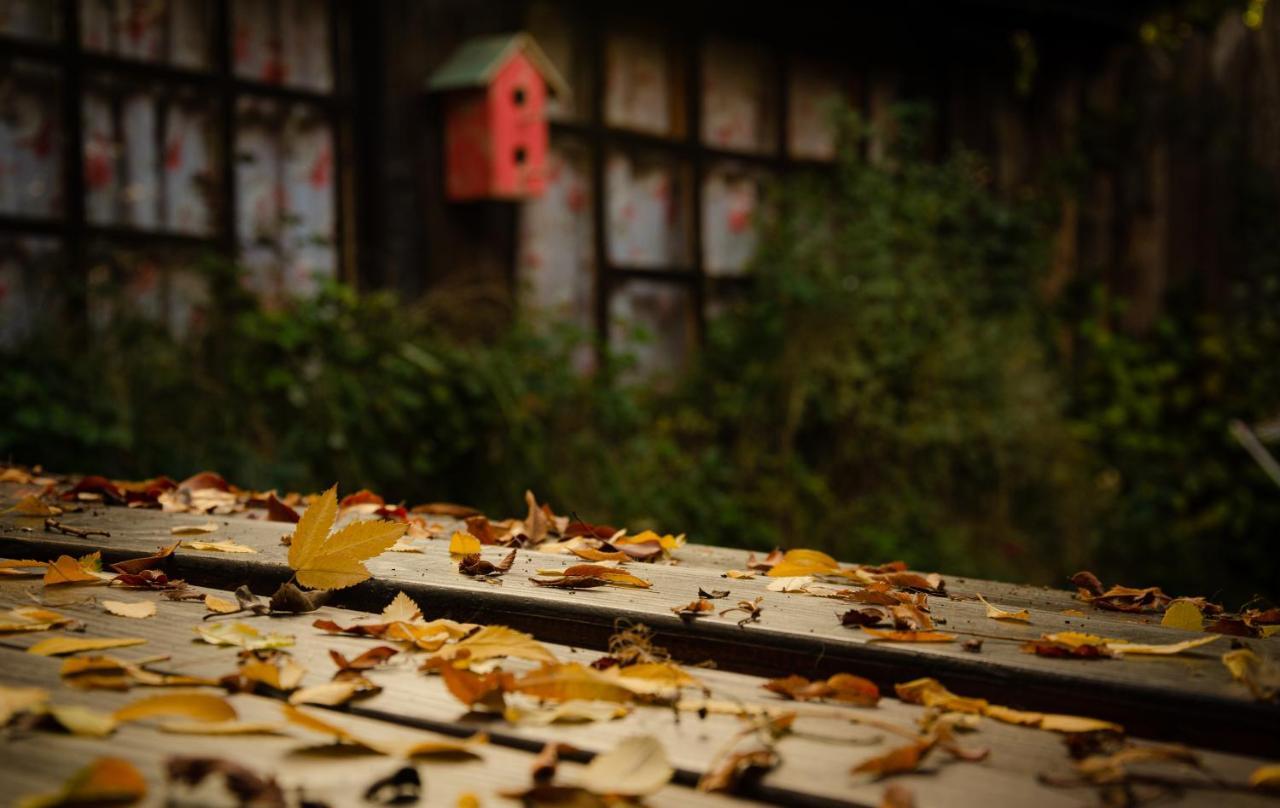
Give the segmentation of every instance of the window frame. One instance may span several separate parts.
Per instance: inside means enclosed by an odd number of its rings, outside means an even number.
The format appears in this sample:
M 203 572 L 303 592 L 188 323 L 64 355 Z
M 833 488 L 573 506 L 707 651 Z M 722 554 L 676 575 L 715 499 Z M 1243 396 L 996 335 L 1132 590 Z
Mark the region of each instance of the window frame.
M 619 127 L 606 121 L 606 38 L 616 20 L 607 12 L 576 14 L 565 6 L 562 21 L 585 52 L 591 83 L 587 109 L 549 120 L 553 145 L 557 138 L 581 143 L 589 154 L 593 243 L 595 333 L 603 347 L 610 341 L 610 301 L 627 281 L 636 279 L 677 285 L 690 293 L 696 348 L 705 344 L 709 303 L 721 293 L 732 293 L 752 285 L 751 275 L 708 272 L 703 234 L 704 180 L 719 165 L 734 164 L 779 178 L 798 171 L 829 169 L 834 161 L 793 156 L 789 147 L 793 50 L 784 42 L 744 39 L 767 53 L 775 66 L 772 102 L 776 105 L 772 150 L 763 152 L 721 148 L 702 141 L 703 97 L 702 50 L 709 39 L 727 32 L 698 27 L 670 41 L 680 65 L 679 102 L 683 104 L 685 120 L 682 133 L 668 136 Z M 611 153 L 659 156 L 689 175 L 687 236 L 688 262 L 641 267 L 631 266 L 610 260 L 606 166 Z M 850 103 L 862 102 L 850 93 Z
M 81 42 L 80 0 L 58 0 L 59 36 L 47 41 L 25 39 L 0 32 L 0 59 L 43 65 L 59 72 L 62 138 L 61 190 L 63 198 L 61 214 L 43 218 L 0 213 L 0 237 L 45 236 L 59 240 L 67 276 L 63 285 L 74 314 L 87 316 L 87 281 L 94 250 L 100 245 L 128 250 L 205 249 L 231 259 L 238 258 L 236 163 L 235 149 L 237 104 L 241 98 L 267 99 L 283 104 L 303 104 L 316 109 L 332 130 L 334 162 L 334 246 L 337 279 L 354 281 L 355 253 L 353 203 L 351 92 L 348 65 L 351 50 L 343 35 L 350 10 L 343 0 L 319 0 L 318 6 L 328 17 L 332 83 L 327 91 L 259 81 L 236 75 L 233 57 L 233 0 L 211 1 L 210 60 L 205 69 L 142 61 L 87 49 Z M 105 78 L 123 83 L 195 90 L 209 95 L 216 163 L 219 180 L 210 233 L 201 236 L 167 229 L 93 223 L 87 217 L 84 163 L 84 98 L 93 78 Z

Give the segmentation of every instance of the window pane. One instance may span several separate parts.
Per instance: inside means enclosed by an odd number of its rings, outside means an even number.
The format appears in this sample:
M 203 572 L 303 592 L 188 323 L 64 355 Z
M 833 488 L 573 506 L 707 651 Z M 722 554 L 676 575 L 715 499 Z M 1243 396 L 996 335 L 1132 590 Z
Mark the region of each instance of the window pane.
M 234 22 L 233 60 L 235 75 L 251 80 L 324 91 L 332 88 L 329 5 L 325 0 L 235 0 L 233 8 Z
M 194 69 L 209 68 L 211 61 L 213 0 L 79 0 L 81 43 L 85 49 L 127 59 L 163 63 Z
M 683 80 L 674 49 L 658 35 L 628 31 L 607 34 L 605 45 L 605 120 L 608 125 L 658 134 L 679 135 L 684 131 Z
M 611 348 L 631 355 L 636 361 L 636 375 L 643 377 L 660 376 L 676 372 L 684 367 L 694 347 L 695 321 L 691 293 L 684 286 L 660 281 L 630 280 L 619 285 L 611 294 L 609 331 Z
M 84 162 L 87 217 L 93 223 L 203 235 L 211 234 L 216 224 L 214 201 L 218 179 L 213 116 L 211 110 L 194 94 L 164 94 L 148 88 L 116 84 L 102 78 L 85 93 L 82 106 L 84 118 Z
M 835 157 L 837 139 L 837 115 L 847 103 L 847 98 L 838 72 L 830 67 L 811 62 L 799 61 L 794 64 L 789 80 L 788 147 L 791 156 L 803 159 L 828 160 Z
M 606 167 L 607 243 L 610 262 L 616 265 L 641 267 L 689 264 L 687 216 L 689 193 L 688 171 L 664 158 L 615 152 L 609 155 Z
M 37 333 L 41 325 L 40 318 L 50 314 L 56 310 L 59 303 L 58 292 L 63 256 L 57 240 L 44 238 L 0 236 L 0 345 L 10 346 Z
M 537 313 L 539 317 L 571 322 L 587 330 L 592 328 L 594 307 L 594 262 L 590 168 L 588 152 L 584 146 L 572 140 L 558 139 L 551 144 L 547 159 L 547 186 L 543 195 L 525 202 L 521 208 L 519 262 L 518 270 L 525 308 Z
M 753 256 L 757 245 L 757 233 L 762 204 L 764 174 L 734 163 L 722 163 L 709 168 L 703 182 L 703 204 L 702 227 L 705 271 L 712 275 L 736 275 L 742 273 Z
M 531 5 L 528 16 L 528 29 L 570 87 L 570 94 L 568 98 L 548 97 L 547 108 L 549 118 L 560 120 L 583 120 L 590 117 L 593 82 L 589 54 L 586 47 L 587 39 L 581 25 L 567 15 L 563 5 L 541 0 Z
M 706 144 L 720 148 L 752 152 L 774 152 L 777 145 L 776 63 L 767 52 L 756 47 L 713 38 L 703 47 L 702 66 L 703 113 L 701 128 L 702 139 Z
M 53 0 L 0 0 L 0 33 L 15 37 L 42 40 L 52 40 L 60 37 L 61 20 L 58 12 L 59 4 Z
M 62 213 L 62 122 L 60 108 L 60 85 L 56 72 L 50 68 L 21 62 L 14 62 L 0 67 L 0 213 L 19 216 L 49 217 Z
M 313 293 L 320 278 L 336 276 L 333 139 L 331 127 L 319 111 L 305 105 L 244 98 L 238 103 L 236 136 L 237 230 L 242 260 L 251 272 L 245 282 L 268 301 Z

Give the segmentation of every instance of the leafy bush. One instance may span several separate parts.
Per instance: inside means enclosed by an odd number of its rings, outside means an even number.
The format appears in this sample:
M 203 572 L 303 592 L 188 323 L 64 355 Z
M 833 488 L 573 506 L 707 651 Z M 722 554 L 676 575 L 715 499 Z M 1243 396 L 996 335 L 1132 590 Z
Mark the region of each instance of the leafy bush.
M 439 498 L 467 502 L 496 515 L 518 512 L 525 487 L 581 518 L 687 532 L 698 541 L 763 548 L 781 544 L 830 549 L 845 558 L 872 561 L 901 557 L 921 568 L 1053 583 L 1079 568 L 1092 567 L 1104 578 L 1194 594 L 1213 584 L 1235 599 L 1275 588 L 1277 564 L 1260 539 L 1280 525 L 1280 498 L 1226 435 L 1228 418 L 1264 416 L 1280 380 L 1276 244 L 1256 244 L 1238 310 L 1228 317 L 1171 320 L 1146 339 L 1108 329 L 1113 301 L 1058 321 L 1035 299 L 1051 210 L 1037 202 L 1002 202 L 987 191 L 979 163 L 963 153 L 941 164 L 920 159 L 906 125 L 890 162 L 874 167 L 858 157 L 857 125 L 836 171 L 825 177 L 798 177 L 778 187 L 746 299 L 715 322 L 696 366 L 672 388 L 650 389 L 626 375 L 627 357 L 609 356 L 591 377 L 574 373 L 570 359 L 585 338 L 541 324 L 485 328 L 511 319 L 484 290 L 407 304 L 384 292 L 362 295 L 336 284 L 283 310 L 267 310 L 240 291 L 234 269 L 211 261 L 212 317 L 202 331 L 176 340 L 156 325 L 123 317 L 98 330 L 50 328 L 0 358 L 0 455 L 53 468 L 135 477 L 215 468 L 243 485 L 312 491 L 340 480 L 344 490 L 367 487 L 414 502 Z M 1044 336 L 1065 328 L 1077 334 L 1081 350 L 1064 366 Z

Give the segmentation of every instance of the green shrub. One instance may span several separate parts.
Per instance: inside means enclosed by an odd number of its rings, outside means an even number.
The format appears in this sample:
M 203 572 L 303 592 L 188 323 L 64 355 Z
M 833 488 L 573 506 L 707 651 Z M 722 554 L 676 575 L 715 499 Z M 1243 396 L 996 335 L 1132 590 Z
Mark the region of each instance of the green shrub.
M 386 293 L 361 294 L 335 284 L 282 310 L 267 310 L 241 291 L 233 268 L 207 261 L 213 316 L 201 331 L 176 340 L 155 324 L 122 317 L 101 329 L 50 327 L 0 357 L 0 455 L 53 468 L 135 477 L 216 469 L 241 485 L 311 491 L 339 480 L 346 492 L 365 486 L 399 499 L 465 501 L 497 516 L 520 513 L 524 488 L 584 519 L 686 532 L 697 541 L 765 549 L 777 545 L 825 548 L 848 560 L 879 561 L 900 557 L 923 569 L 1050 583 L 1086 567 L 1108 580 L 1235 598 L 1275 591 L 1277 565 L 1264 540 L 1280 525 L 1280 496 L 1227 437 L 1228 419 L 1269 416 L 1280 374 L 1279 248 L 1267 227 L 1256 227 L 1236 307 L 1223 316 L 1173 319 L 1142 339 L 1108 329 L 1115 303 L 1104 298 L 1071 317 L 1052 316 L 1035 296 L 1053 211 L 1043 202 L 1004 202 L 988 192 L 977 160 L 963 153 L 941 163 L 920 159 L 906 125 L 889 162 L 873 167 L 857 156 L 862 134 L 855 125 L 837 170 L 824 177 L 798 176 L 777 187 L 746 299 L 715 321 L 696 365 L 672 387 L 654 390 L 626 375 L 627 357 L 609 356 L 591 377 L 576 374 L 569 359 L 585 337 L 543 324 L 485 327 L 512 319 L 455 293 L 407 304 Z M 1074 333 L 1080 348 L 1066 365 L 1045 336 Z

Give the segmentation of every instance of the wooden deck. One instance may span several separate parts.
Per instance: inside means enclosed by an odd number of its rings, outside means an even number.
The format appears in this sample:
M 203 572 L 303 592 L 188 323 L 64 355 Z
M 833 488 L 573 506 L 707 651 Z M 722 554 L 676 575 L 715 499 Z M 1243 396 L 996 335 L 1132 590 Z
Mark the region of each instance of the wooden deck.
M 981 654 L 963 651 L 960 644 L 881 643 L 839 624 L 840 601 L 767 590 L 768 578 L 726 580 L 723 571 L 746 566 L 745 552 L 689 545 L 676 552 L 678 564 L 631 564 L 628 569 L 652 582 L 651 589 L 604 587 L 579 591 L 539 588 L 527 579 L 539 569 L 568 566 L 566 555 L 521 550 L 512 570 L 494 584 L 460 575 L 444 541 L 416 541 L 421 553 L 388 553 L 368 563 L 374 579 L 343 591 L 319 613 L 251 620 L 258 628 L 295 636 L 290 653 L 308 671 L 306 685 L 326 682 L 335 670 L 330 649 L 352 656 L 378 642 L 324 633 L 311 624 L 325 617 L 343 625 L 384 608 L 400 590 L 412 596 L 427 617 L 505 625 L 531 633 L 560 659 L 588 662 L 600 656 L 619 625 L 642 623 L 685 665 L 703 683 L 710 694 L 685 694 L 718 705 L 798 711 L 793 731 L 777 743 L 781 764 L 733 796 L 705 794 L 694 789 L 744 727 L 740 716 L 641 705 L 619 720 L 537 727 L 469 714 L 437 677 L 424 675 L 407 652 L 370 675 L 382 692 L 326 712 L 334 721 L 351 722 L 364 734 L 408 733 L 457 739 L 483 730 L 490 737 L 476 759 L 421 762 L 427 805 L 454 805 L 461 794 L 474 793 L 484 805 L 512 804 L 498 792 L 527 787 L 533 758 L 546 742 L 573 744 L 557 779 L 572 783 L 580 765 L 632 735 L 648 734 L 660 741 L 677 772 L 671 784 L 645 801 L 652 805 L 729 805 L 748 801 L 792 805 L 879 805 L 889 783 L 910 789 L 918 805 L 1081 805 L 1099 799 L 1094 789 L 1045 785 L 1041 778 L 1070 778 L 1074 769 L 1062 734 L 986 720 L 961 743 L 991 750 L 984 760 L 969 763 L 935 753 L 919 771 L 875 782 L 849 774 L 852 766 L 903 745 L 926 711 L 887 696 L 874 708 L 782 700 L 762 689 L 763 679 L 797 673 L 813 679 L 843 671 L 869 677 L 890 697 L 895 683 L 935 676 L 954 692 L 1021 709 L 1090 716 L 1123 723 L 1131 737 L 1188 744 L 1225 788 L 1208 789 L 1208 775 L 1183 768 L 1172 773 L 1191 788 L 1168 798 L 1175 804 L 1275 804 L 1264 794 L 1244 787 L 1252 771 L 1280 755 L 1280 711 L 1232 680 L 1220 659 L 1231 637 L 1175 657 L 1098 660 L 1052 659 L 1021 652 L 1020 643 L 1050 631 L 1075 630 L 1146 643 L 1178 642 L 1191 636 L 1146 618 L 1093 610 L 1060 591 L 983 581 L 947 579 L 949 597 L 929 597 L 930 610 L 941 631 L 984 640 Z M 10 735 L 2 777 L 8 795 L 52 790 L 87 760 L 109 753 L 128 758 L 144 772 L 157 798 L 163 793 L 162 763 L 172 753 L 236 759 L 332 805 L 355 804 L 368 783 L 400 765 L 386 756 L 305 753 L 306 738 L 294 736 L 174 736 L 132 723 L 105 740 L 34 731 Z M 66 523 L 111 533 L 86 539 L 46 532 L 41 518 L 0 515 L 0 557 L 43 560 L 101 550 L 107 562 L 142 556 L 174 541 L 173 526 L 218 521 L 217 536 L 255 548 L 253 555 L 178 550 L 164 565 L 170 575 L 223 595 L 243 583 L 266 595 L 291 576 L 280 540 L 292 526 L 235 516 L 208 517 L 94 506 L 66 517 Z M 85 636 L 146 638 L 146 644 L 105 652 L 124 661 L 167 655 L 156 670 L 215 678 L 235 670 L 236 650 L 192 641 L 206 612 L 202 603 L 164 601 L 158 592 L 77 590 L 80 601 L 51 607 L 85 621 Z M 129 693 L 77 690 L 60 684 L 59 661 L 22 652 L 51 633 L 0 635 L 0 685 L 46 687 L 55 701 L 109 709 L 156 690 L 138 687 Z M 731 590 L 717 605 L 763 597 L 760 621 L 739 627 L 735 616 L 680 620 L 670 609 L 695 599 L 699 589 Z M 92 596 L 157 601 L 158 616 L 140 620 L 107 615 Z M 7 609 L 42 595 L 39 578 L 0 579 L 0 604 Z M 279 717 L 278 705 L 264 697 L 237 695 L 232 700 L 244 718 Z M 1029 625 L 987 619 L 978 592 L 997 605 L 1031 611 Z M 1280 638 L 1246 641 L 1258 653 L 1280 661 Z M 486 547 L 484 556 L 496 562 L 507 550 Z

